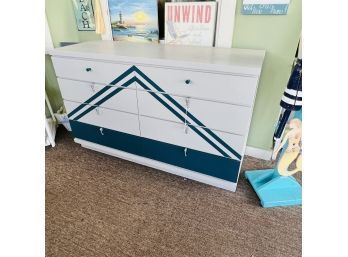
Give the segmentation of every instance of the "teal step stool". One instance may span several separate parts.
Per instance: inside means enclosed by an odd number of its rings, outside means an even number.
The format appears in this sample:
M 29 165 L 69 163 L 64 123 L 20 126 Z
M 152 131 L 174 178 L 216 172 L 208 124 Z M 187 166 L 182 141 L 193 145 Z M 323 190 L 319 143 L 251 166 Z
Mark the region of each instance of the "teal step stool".
M 265 170 L 261 170 L 245 171 L 245 176 L 252 186 L 259 198 L 260 202 L 263 207 L 289 206 L 294 205 L 302 205 L 302 189 L 301 185 L 297 182 L 295 178 L 291 176 L 281 176 L 277 169 L 267 169 Z M 302 119 L 302 111 L 296 111 L 294 118 Z M 283 148 L 281 152 L 281 156 L 284 154 L 287 144 Z
M 262 206 L 265 207 L 287 206 L 294 205 L 302 205 L 302 188 L 300 184 L 291 176 L 281 176 L 276 169 L 268 169 L 266 170 L 262 170 L 246 171 L 245 176 L 252 186 L 259 198 Z

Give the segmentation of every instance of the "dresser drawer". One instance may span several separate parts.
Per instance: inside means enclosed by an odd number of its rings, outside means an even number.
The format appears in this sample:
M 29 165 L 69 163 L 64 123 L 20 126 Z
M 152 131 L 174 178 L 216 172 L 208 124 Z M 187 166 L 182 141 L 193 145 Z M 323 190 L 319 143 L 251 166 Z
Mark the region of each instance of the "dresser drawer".
M 69 119 L 89 124 L 122 132 L 134 135 L 140 135 L 139 126 L 138 115 L 119 111 L 112 110 L 104 108 L 83 104 L 78 103 L 70 101 L 64 100 L 64 104 L 69 115 Z M 77 107 L 82 106 L 79 112 L 72 115 L 70 115 Z M 100 134 L 103 134 L 102 130 Z
M 75 80 L 71 80 L 58 78 L 58 82 L 61 94 L 62 94 L 63 99 L 68 100 L 79 102 L 84 102 L 95 95 L 101 95 L 102 91 L 100 90 L 106 91 L 106 86 L 92 82 L 83 82 Z
M 80 139 L 85 140 L 108 147 L 144 157 L 197 172 L 219 178 L 229 181 L 236 182 L 239 174 L 240 161 L 194 150 L 171 144 L 161 142 L 112 130 L 104 128 L 103 131 L 103 136 L 100 132 L 100 127 L 76 121 L 71 121 L 70 123 L 75 137 Z
M 220 156 L 236 158 L 234 154 L 227 150 L 207 133 L 204 129 L 191 126 L 186 127 L 184 123 L 180 123 L 169 121 L 160 120 L 155 118 L 139 116 L 140 124 L 141 136 L 147 138 L 167 143 L 185 147 L 204 152 Z M 245 137 L 216 131 L 211 131 L 213 133 L 239 154 L 242 153 Z M 212 145 L 215 144 L 218 148 L 218 149 Z
M 127 72 L 122 80 L 121 78 L 120 81 L 117 85 L 121 86 L 124 83 L 134 76 L 129 68 L 132 66 L 120 64 L 107 62 L 94 61 L 78 59 L 73 59 L 58 57 L 52 57 L 52 60 L 57 77 L 93 82 L 105 84 L 109 84 L 117 78 L 124 74 L 128 69 L 129 71 L 129 75 Z
M 91 82 L 83 82 L 77 81 L 58 78 L 59 85 L 63 99 L 71 101 L 80 103 L 84 103 L 112 109 L 137 114 L 138 112 L 137 104 L 136 87 L 136 83 L 133 83 L 126 88 L 115 87 L 98 84 Z
M 234 104 L 242 105 L 251 107 L 253 103 L 257 87 L 258 78 L 254 77 L 229 75 L 223 74 L 210 73 L 181 70 L 176 70 L 138 66 L 140 72 L 137 73 L 146 75 L 147 79 L 142 75 L 136 75 L 141 81 L 139 88 L 143 88 L 142 83 L 146 85 L 146 87 L 153 91 L 160 91 L 162 90 L 167 93 L 181 96 L 218 101 Z M 151 85 L 148 80 L 152 80 L 156 85 Z
M 241 135 L 246 135 L 247 133 L 250 120 L 252 113 L 252 109 L 248 107 L 234 105 L 185 97 L 181 97 L 165 94 L 142 91 L 138 91 L 138 98 L 139 114 L 156 118 L 178 122 L 182 121 L 173 113 L 173 109 L 190 123 L 196 126 L 204 126 L 208 128 Z M 172 107 L 172 109 L 167 107 L 168 106 Z

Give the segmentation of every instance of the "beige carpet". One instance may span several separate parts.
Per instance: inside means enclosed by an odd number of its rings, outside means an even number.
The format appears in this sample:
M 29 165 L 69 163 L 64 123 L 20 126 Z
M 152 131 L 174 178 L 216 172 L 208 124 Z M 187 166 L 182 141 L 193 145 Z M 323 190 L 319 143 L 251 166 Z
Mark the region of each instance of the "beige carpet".
M 85 149 L 74 143 L 71 136 L 60 128 L 57 137 L 57 144 L 55 148 L 46 147 L 46 256 L 73 257 L 84 256 L 157 257 L 196 257 L 200 256 L 215 257 L 270 257 L 301 256 L 301 207 L 296 207 L 265 209 L 260 207 L 257 196 L 241 174 L 236 194 L 230 192 L 123 160 Z M 272 167 L 272 163 L 250 158 L 245 158 L 242 170 Z

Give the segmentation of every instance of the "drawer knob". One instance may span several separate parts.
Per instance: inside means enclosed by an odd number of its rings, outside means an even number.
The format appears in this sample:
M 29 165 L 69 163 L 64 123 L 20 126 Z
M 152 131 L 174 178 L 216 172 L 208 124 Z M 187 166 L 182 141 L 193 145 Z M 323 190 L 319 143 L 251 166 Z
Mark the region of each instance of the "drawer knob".
M 103 130 L 103 128 L 98 129 L 100 130 L 101 135 L 104 135 Z
M 184 148 L 184 152 L 186 158 L 187 156 L 187 148 L 188 147 Z
M 92 70 L 92 68 L 86 68 L 87 73 L 88 72 L 91 72 Z
M 187 79 L 185 80 L 185 84 L 188 84 L 186 85 L 191 84 L 191 80 L 190 79 Z

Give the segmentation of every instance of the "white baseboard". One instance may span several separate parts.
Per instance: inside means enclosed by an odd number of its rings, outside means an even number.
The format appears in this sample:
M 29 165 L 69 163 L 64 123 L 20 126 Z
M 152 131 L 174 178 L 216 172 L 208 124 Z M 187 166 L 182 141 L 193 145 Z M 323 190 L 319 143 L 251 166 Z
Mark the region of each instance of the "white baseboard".
M 260 159 L 267 160 L 271 160 L 272 154 L 273 153 L 272 150 L 267 150 L 259 148 L 252 147 L 250 146 L 246 146 L 246 148 L 245 155 Z

